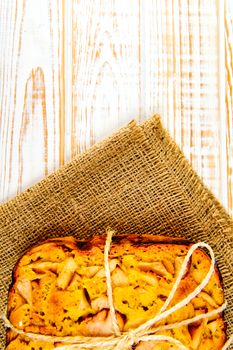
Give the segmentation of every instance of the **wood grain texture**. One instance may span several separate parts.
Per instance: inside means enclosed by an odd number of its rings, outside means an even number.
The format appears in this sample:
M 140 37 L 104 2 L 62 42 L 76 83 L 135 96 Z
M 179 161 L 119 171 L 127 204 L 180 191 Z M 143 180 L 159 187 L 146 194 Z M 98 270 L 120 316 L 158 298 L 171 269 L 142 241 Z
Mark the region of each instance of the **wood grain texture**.
M 126 123 L 131 119 L 140 117 L 140 25 L 140 14 L 139 1 L 118 1 L 73 1 L 73 90 L 73 108 L 71 128 L 72 139 L 71 144 L 71 155 L 81 152 L 94 143 Z
M 0 53 L 1 57 L 0 80 L 0 98 L 1 117 L 0 122 L 0 156 L 1 160 L 0 177 L 0 199 L 4 201 L 25 189 L 45 176 L 59 166 L 60 153 L 59 115 L 60 91 L 60 44 L 58 40 L 62 26 L 59 22 L 62 20 L 61 9 L 58 2 L 43 1 L 39 2 L 23 1 L 2 1 L 0 5 L 0 32 L 1 38 Z
M 0 156 L 1 160 L 0 177 L 0 201 L 4 201 L 29 186 L 92 145 L 110 134 L 133 119 L 142 121 L 159 112 L 165 125 L 205 183 L 221 201 L 231 215 L 233 215 L 233 143 L 232 139 L 233 111 L 232 75 L 233 71 L 233 14 L 231 1 L 161 0 L 96 0 L 43 0 L 39 2 L 4 0 L 0 3 L 0 51 L 1 55 L 0 68 Z
M 228 209 L 232 217 L 233 215 L 233 5 L 232 1 L 228 0 L 226 3 L 225 12 L 225 55 L 226 77 L 226 88 L 225 92 L 226 104 L 226 124 L 227 128 L 226 149 L 227 169 L 228 181 Z

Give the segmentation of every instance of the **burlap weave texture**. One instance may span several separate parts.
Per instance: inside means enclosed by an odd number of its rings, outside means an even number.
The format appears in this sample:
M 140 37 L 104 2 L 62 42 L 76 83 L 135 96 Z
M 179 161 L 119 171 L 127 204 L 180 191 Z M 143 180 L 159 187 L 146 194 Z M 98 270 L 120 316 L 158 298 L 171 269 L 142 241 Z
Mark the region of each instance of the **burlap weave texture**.
M 229 333 L 233 333 L 233 315 L 231 311 L 233 304 L 232 296 L 233 292 L 233 224 L 231 219 L 213 195 L 207 190 L 186 160 L 182 153 L 163 128 L 159 117 L 155 116 L 140 126 L 133 122 L 108 139 L 96 145 L 84 154 L 79 155 L 71 162 L 38 184 L 6 204 L 0 206 L 1 253 L 0 257 L 1 269 L 1 313 L 5 312 L 8 291 L 13 267 L 20 256 L 31 246 L 49 237 L 71 235 L 82 238 L 97 234 L 103 234 L 109 225 L 120 233 L 142 233 L 161 234 L 186 237 L 194 242 L 204 241 L 211 245 L 217 258 L 217 262 L 223 278 L 226 298 L 229 304 L 228 309 L 225 314 Z M 3 349 L 5 339 L 5 331 L 2 325 L 0 343 Z

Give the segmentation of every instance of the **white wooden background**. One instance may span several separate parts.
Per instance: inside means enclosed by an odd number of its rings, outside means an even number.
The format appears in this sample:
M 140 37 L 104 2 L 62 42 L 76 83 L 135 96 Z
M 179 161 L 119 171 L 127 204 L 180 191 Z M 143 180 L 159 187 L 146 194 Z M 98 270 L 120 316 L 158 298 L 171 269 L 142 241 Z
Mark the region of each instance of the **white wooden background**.
M 163 122 L 203 180 L 219 199 L 231 215 L 233 215 L 233 30 L 233 4 L 231 0 L 71 0 L 0 0 L 0 202 L 5 202 L 65 163 L 77 154 L 133 119 L 141 121 L 156 113 L 161 113 Z

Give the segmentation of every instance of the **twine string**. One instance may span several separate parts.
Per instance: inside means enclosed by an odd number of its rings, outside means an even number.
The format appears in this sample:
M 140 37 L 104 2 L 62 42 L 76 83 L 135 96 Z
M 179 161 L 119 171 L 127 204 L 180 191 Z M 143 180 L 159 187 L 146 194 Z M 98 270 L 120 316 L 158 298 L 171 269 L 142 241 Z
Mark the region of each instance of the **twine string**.
M 190 259 L 193 253 L 196 249 L 201 247 L 206 248 L 207 248 L 210 254 L 211 258 L 211 264 L 208 272 L 205 278 L 197 288 L 188 296 L 187 301 L 189 298 L 189 301 L 195 297 L 191 296 L 195 294 L 199 294 L 202 289 L 206 286 L 209 281 L 211 276 L 214 271 L 214 265 L 215 259 L 213 251 L 211 247 L 205 243 L 201 242 L 196 244 L 192 245 L 184 259 L 180 272 L 173 286 L 169 296 L 168 297 L 161 309 L 160 312 L 161 313 L 167 309 L 167 307 L 173 298 L 175 293 L 177 289 L 180 284 L 181 280 L 184 275 L 186 269 Z
M 111 276 L 109 262 L 109 254 L 111 246 L 112 238 L 114 231 L 110 230 L 107 230 L 107 238 L 105 243 L 104 252 L 104 261 L 105 271 L 107 290 L 107 295 L 108 299 L 110 316 L 114 332 L 116 336 L 119 336 L 120 334 L 121 333 L 117 322 L 116 313 L 113 301 L 113 293 L 112 289 Z
M 211 247 L 207 243 L 201 242 L 191 246 L 184 260 L 178 276 L 168 297 L 167 300 L 157 315 L 153 318 L 144 323 L 136 329 L 135 328 L 135 333 L 149 329 L 155 323 L 165 318 L 174 312 L 178 310 L 184 306 L 200 293 L 203 288 L 207 285 L 214 270 L 215 259 L 214 254 Z M 190 293 L 187 297 L 172 307 L 170 309 L 166 310 L 171 300 L 172 300 L 179 285 L 186 269 L 189 260 L 195 250 L 200 247 L 206 247 L 209 252 L 211 256 L 211 264 L 208 273 L 199 286 L 196 287 L 194 291 Z
M 203 288 L 207 285 L 214 271 L 215 261 L 214 253 L 209 245 L 203 242 L 197 243 L 191 246 L 183 262 L 177 278 L 170 292 L 168 297 L 157 315 L 134 329 L 121 333 L 117 320 L 115 307 L 114 306 L 110 267 L 109 264 L 109 256 L 114 230 L 108 229 L 104 250 L 104 264 L 106 280 L 107 295 L 108 299 L 110 316 L 112 324 L 114 335 L 106 337 L 67 336 L 63 337 L 52 336 L 26 332 L 16 328 L 4 315 L 2 318 L 6 326 L 18 334 L 29 337 L 30 339 L 63 344 L 54 347 L 59 350 L 84 349 L 100 349 L 103 347 L 106 349 L 117 349 L 121 350 L 130 348 L 134 344 L 147 341 L 164 342 L 168 342 L 178 346 L 182 350 L 188 350 L 190 349 L 175 338 L 157 333 L 162 331 L 180 327 L 197 321 L 211 317 L 223 311 L 228 306 L 226 302 L 218 308 L 207 313 L 198 315 L 192 318 L 163 326 L 153 327 L 155 323 L 163 319 L 183 307 L 199 294 Z M 209 270 L 202 282 L 184 299 L 168 309 L 167 309 L 175 294 L 184 274 L 189 261 L 194 251 L 200 247 L 206 248 L 210 255 L 211 261 Z M 226 350 L 233 341 L 233 334 L 225 344 L 222 350 Z

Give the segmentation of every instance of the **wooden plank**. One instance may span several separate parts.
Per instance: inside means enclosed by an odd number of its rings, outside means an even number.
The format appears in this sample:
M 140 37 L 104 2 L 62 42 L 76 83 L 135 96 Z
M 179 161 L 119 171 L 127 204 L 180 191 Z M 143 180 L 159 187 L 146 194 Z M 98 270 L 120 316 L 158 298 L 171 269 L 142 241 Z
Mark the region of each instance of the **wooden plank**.
M 39 180 L 55 169 L 61 162 L 61 135 L 65 131 L 59 132 L 60 109 L 60 93 L 61 75 L 59 63 L 62 49 L 59 40 L 62 29 L 62 9 L 60 1 L 42 1 L 38 2 L 24 1 L 6 1 L 0 2 L 0 12 L 1 16 L 0 29 L 1 40 L 0 51 L 1 58 L 0 65 L 0 106 L 1 110 L 0 125 L 0 157 L 1 161 L 0 174 L 0 201 L 2 202 L 15 195 Z
M 141 63 L 140 52 L 140 27 L 139 2 L 134 0 L 115 0 L 111 1 L 105 0 L 98 1 L 74 0 L 73 5 L 73 86 L 73 106 L 71 128 L 71 155 L 81 152 L 97 141 L 108 135 L 132 119 L 141 115 L 140 86 L 140 67 Z
M 226 99 L 226 124 L 227 128 L 226 143 L 226 156 L 227 164 L 228 186 L 228 211 L 233 218 L 233 4 L 231 0 L 227 0 L 225 8 L 225 54 L 226 76 L 226 87 L 225 91 Z
M 223 115 L 220 116 L 219 75 L 219 40 L 218 3 L 214 1 L 198 2 L 194 0 L 174 1 L 170 0 L 163 2 L 156 0 L 152 0 L 145 2 L 141 2 L 141 18 L 143 18 L 142 41 L 143 48 L 142 71 L 141 79 L 143 86 L 143 91 L 147 91 L 143 103 L 147 117 L 157 111 L 161 114 L 164 124 L 183 150 L 186 156 L 205 183 L 215 194 L 227 208 L 227 179 L 224 165 L 226 157 L 225 151 L 221 146 L 224 136 L 221 132 Z

